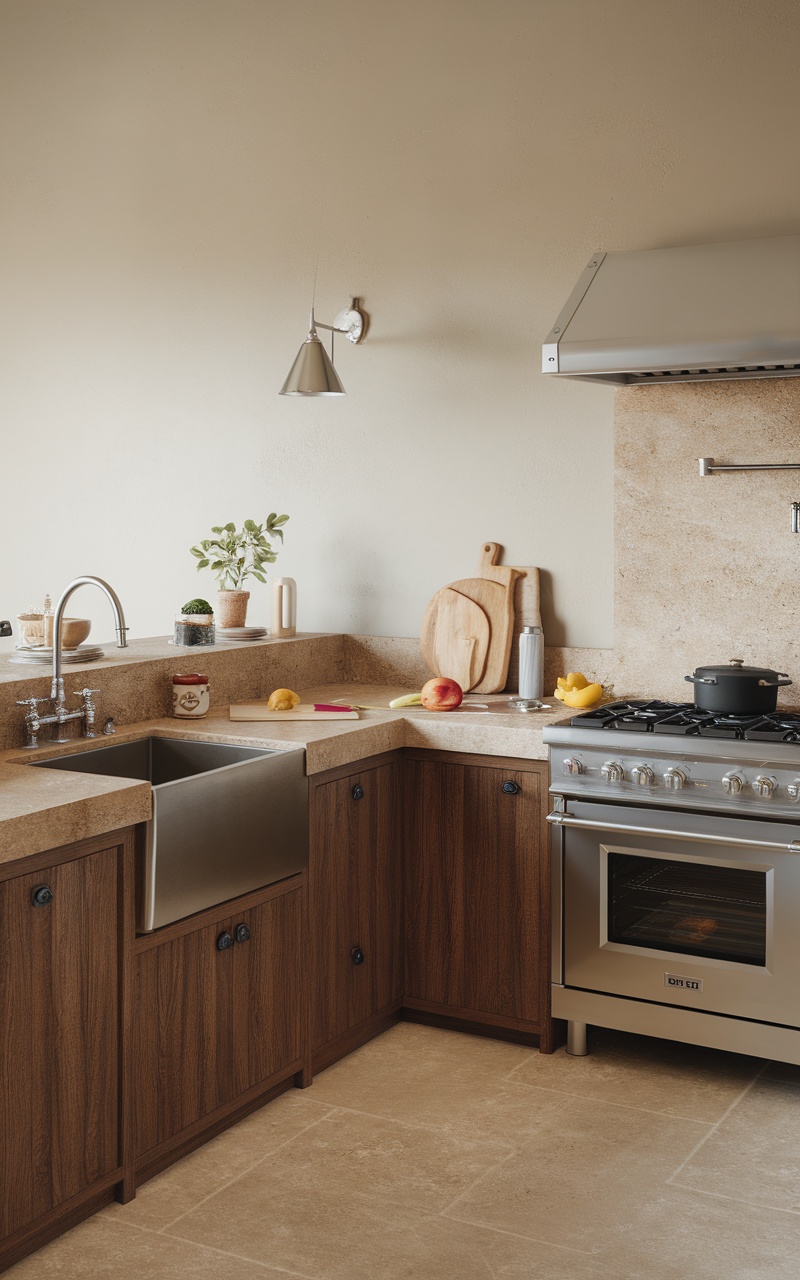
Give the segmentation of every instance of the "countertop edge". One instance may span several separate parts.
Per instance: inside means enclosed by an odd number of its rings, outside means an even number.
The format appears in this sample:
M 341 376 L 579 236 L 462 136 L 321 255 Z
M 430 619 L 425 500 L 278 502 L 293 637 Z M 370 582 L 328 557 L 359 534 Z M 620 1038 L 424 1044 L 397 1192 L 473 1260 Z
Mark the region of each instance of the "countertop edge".
M 318 725 L 304 722 L 294 725 L 229 721 L 229 707 L 220 707 L 198 721 L 165 718 L 119 727 L 113 741 L 132 741 L 147 736 L 197 738 L 283 750 L 306 750 L 306 773 L 310 777 L 384 753 L 406 747 L 544 761 L 548 754 L 541 735 L 544 726 L 564 717 L 563 708 L 521 717 L 519 713 L 454 712 L 434 713 L 418 708 L 366 710 L 358 721 L 331 721 Z M 36 770 L 25 749 L 17 748 L 0 752 L 0 863 L 10 862 L 147 820 L 151 813 L 151 791 L 147 783 L 58 770 Z M 387 703 L 394 690 L 346 685 L 313 690 L 307 695 L 319 701 L 349 698 L 354 702 Z M 82 753 L 109 743 L 105 740 L 76 739 L 65 747 L 42 745 L 36 758 L 43 759 L 78 750 Z

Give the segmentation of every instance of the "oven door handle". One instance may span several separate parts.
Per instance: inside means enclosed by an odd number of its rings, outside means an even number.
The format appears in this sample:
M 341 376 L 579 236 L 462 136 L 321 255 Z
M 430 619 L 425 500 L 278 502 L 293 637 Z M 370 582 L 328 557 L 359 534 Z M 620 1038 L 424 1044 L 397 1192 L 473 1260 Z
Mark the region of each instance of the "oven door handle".
M 582 819 L 558 812 L 547 814 L 547 822 L 558 827 L 605 831 L 617 834 L 631 834 L 666 839 L 674 839 L 721 845 L 732 845 L 800 854 L 800 840 L 784 843 L 750 839 L 736 836 L 716 836 L 703 833 L 681 831 L 665 829 L 654 829 L 649 827 Z

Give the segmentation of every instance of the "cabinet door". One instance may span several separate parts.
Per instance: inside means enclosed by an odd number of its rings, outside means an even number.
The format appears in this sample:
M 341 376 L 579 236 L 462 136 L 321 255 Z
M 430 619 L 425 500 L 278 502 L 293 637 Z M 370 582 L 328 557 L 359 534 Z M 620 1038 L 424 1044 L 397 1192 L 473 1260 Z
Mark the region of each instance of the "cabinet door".
M 0 884 L 0 1237 L 7 1237 L 118 1168 L 118 891 L 116 850 L 111 848 Z M 34 906 L 33 893 L 45 885 L 52 896 L 44 905 Z
M 314 942 L 312 998 L 312 1046 L 315 1051 L 360 1025 L 375 1013 L 400 1000 L 402 992 L 402 887 L 399 821 L 399 765 L 395 761 L 314 786 L 311 803 L 311 914 Z
M 301 1057 L 301 948 L 304 895 L 298 887 L 247 910 L 231 911 L 208 925 L 141 951 L 137 956 L 135 1015 L 135 1151 L 139 1157 L 251 1090 Z M 221 949 L 220 940 L 246 928 L 248 937 Z
M 537 1023 L 541 1015 L 540 929 L 541 897 L 543 779 L 539 773 L 497 767 L 412 759 L 407 762 L 407 808 L 408 820 L 406 905 L 406 996 L 410 999 L 489 1016 L 500 1021 Z

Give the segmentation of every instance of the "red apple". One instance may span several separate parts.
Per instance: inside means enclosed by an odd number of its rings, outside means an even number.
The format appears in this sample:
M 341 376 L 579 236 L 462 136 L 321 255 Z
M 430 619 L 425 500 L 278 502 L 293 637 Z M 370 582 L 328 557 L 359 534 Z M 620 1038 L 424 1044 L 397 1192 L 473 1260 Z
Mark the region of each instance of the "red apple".
M 455 709 L 461 704 L 463 697 L 463 690 L 457 682 L 447 677 L 437 677 L 428 681 L 421 690 L 421 703 L 425 709 L 433 711 L 450 711 Z

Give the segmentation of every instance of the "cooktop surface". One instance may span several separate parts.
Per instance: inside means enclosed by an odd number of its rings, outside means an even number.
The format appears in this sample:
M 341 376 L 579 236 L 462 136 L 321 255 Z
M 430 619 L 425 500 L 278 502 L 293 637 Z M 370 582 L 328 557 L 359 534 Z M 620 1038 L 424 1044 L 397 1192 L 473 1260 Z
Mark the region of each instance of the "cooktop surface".
M 782 711 L 749 716 L 729 715 L 702 710 L 693 704 L 655 700 L 630 700 L 612 703 L 572 717 L 569 724 L 584 729 L 611 730 L 622 732 L 669 734 L 755 741 L 800 743 L 800 714 Z

